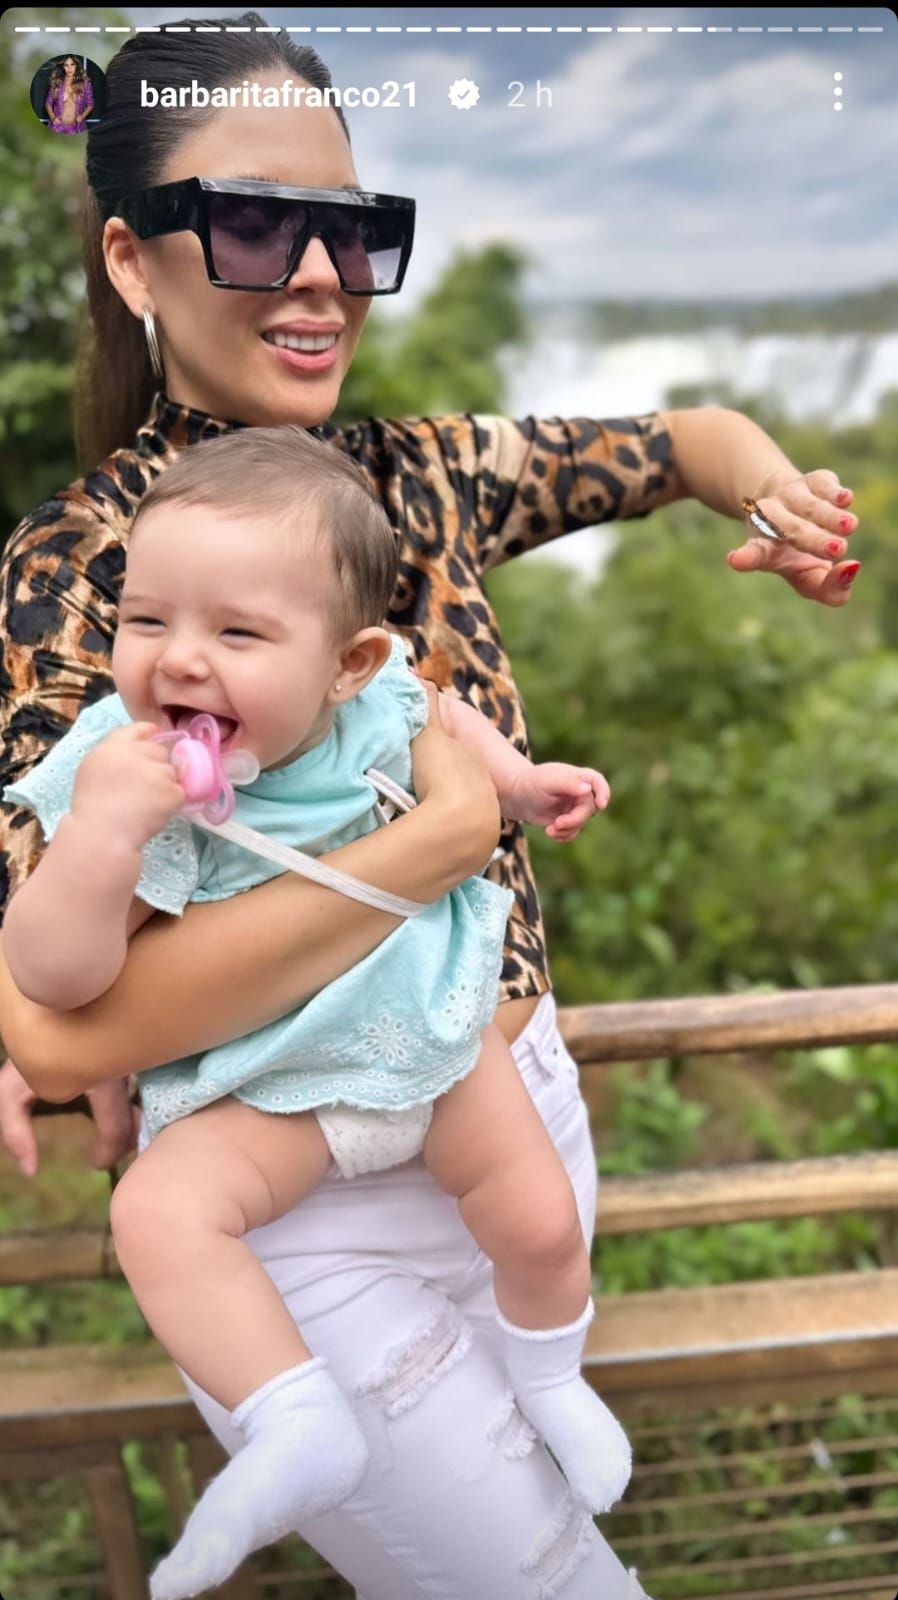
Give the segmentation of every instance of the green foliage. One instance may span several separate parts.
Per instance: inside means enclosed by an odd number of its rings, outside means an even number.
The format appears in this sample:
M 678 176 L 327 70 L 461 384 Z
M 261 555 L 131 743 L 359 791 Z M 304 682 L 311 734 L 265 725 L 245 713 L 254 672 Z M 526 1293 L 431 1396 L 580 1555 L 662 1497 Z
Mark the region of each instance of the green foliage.
M 151 1449 L 135 1441 L 124 1444 L 122 1455 L 141 1531 L 152 1545 L 154 1560 L 162 1558 L 170 1547 L 171 1526 L 167 1504 L 158 1469 L 158 1463 L 152 1459 Z M 170 1470 L 179 1481 L 182 1495 L 190 1496 L 186 1445 L 179 1441 L 174 1447 L 174 1456 Z M 168 1446 L 165 1440 L 163 1450 Z
M 117 1281 L 100 1282 L 0 1288 L 0 1344 L 9 1348 L 83 1341 L 140 1342 L 147 1337 L 145 1323 L 125 1284 Z M 25 1185 L 10 1170 L 3 1171 L 0 1189 L 0 1230 L 103 1226 L 108 1213 L 109 1183 L 106 1173 L 85 1170 L 80 1164 L 66 1164 L 53 1159 L 51 1145 L 38 1177 Z
M 70 399 L 73 377 L 77 329 L 83 311 L 84 289 L 80 260 L 79 216 L 84 156 L 83 139 L 54 136 L 35 118 L 29 103 L 30 82 L 39 65 L 65 47 L 62 36 L 15 34 L 11 15 L 0 33 L 0 305 L 0 527 L 5 537 L 25 511 L 75 477 Z M 16 9 L 14 25 L 69 26 L 81 16 L 65 8 Z M 108 7 L 92 12 L 92 21 L 101 25 L 122 22 L 121 13 Z M 105 52 L 100 34 L 90 48 Z
M 613 1148 L 602 1159 L 602 1172 L 606 1175 L 636 1175 L 660 1165 L 671 1169 L 695 1165 L 699 1156 L 700 1134 L 708 1119 L 708 1108 L 683 1096 L 675 1083 L 672 1062 L 658 1061 L 648 1064 L 643 1070 L 621 1069 L 615 1075 L 615 1140 Z
M 84 311 L 84 281 L 80 258 L 79 216 L 83 181 L 84 143 L 81 139 L 52 137 L 34 117 L 27 99 L 32 74 L 49 54 L 46 36 L 16 36 L 8 26 L 0 35 L 0 180 L 4 196 L 0 221 L 0 538 L 6 537 L 26 511 L 76 477 L 71 400 L 78 326 Z M 349 420 L 374 414 L 393 416 L 463 410 L 494 411 L 502 408 L 502 353 L 527 339 L 518 290 L 526 260 L 516 248 L 500 242 L 456 255 L 413 314 L 396 318 L 375 306 L 341 397 L 337 420 Z M 57 7 L 34 13 L 24 8 L 15 14 L 23 24 L 39 19 L 42 26 L 71 23 L 75 14 Z M 121 22 L 118 11 L 102 9 L 91 15 L 100 24 Z M 105 44 L 94 47 L 106 59 Z
M 720 519 L 689 502 L 623 526 L 599 581 L 591 585 L 537 557 L 501 568 L 488 585 L 527 706 L 533 753 L 602 767 L 612 785 L 612 806 L 564 850 L 534 831 L 531 843 L 546 921 L 555 986 L 563 1003 L 893 981 L 898 924 L 898 874 L 894 846 L 894 796 L 898 782 L 898 656 L 895 619 L 898 494 L 894 474 L 898 430 L 894 405 L 886 404 L 874 426 L 828 437 L 823 430 L 778 424 L 771 430 L 789 457 L 806 468 L 829 464 L 855 489 L 864 568 L 848 609 L 831 612 L 802 601 L 775 578 L 734 575 L 726 565 Z M 619 1291 L 859 1268 L 898 1260 L 898 1239 L 892 1218 L 846 1216 L 602 1239 L 595 1258 L 602 1288 Z M 894 1046 L 812 1052 L 782 1059 L 766 1100 L 734 1105 L 744 1129 L 744 1157 L 784 1159 L 895 1145 L 898 1140 L 898 1079 Z M 721 1119 L 686 1093 L 673 1063 L 615 1073 L 612 1124 L 602 1135 L 601 1168 L 604 1173 L 667 1170 L 713 1160 Z
M 859 1491 L 843 1480 L 859 1474 L 895 1472 L 898 1453 L 888 1445 L 894 1429 L 894 1402 L 844 1397 L 827 1406 L 780 1404 L 766 1408 L 722 1409 L 692 1424 L 650 1429 L 637 1444 L 642 1471 L 628 1490 L 627 1512 L 612 1511 L 602 1529 L 623 1558 L 637 1526 L 643 1541 L 639 1564 L 639 1577 L 660 1600 L 697 1600 L 713 1594 L 757 1592 L 789 1582 L 789 1557 L 802 1556 L 801 1582 L 849 1580 L 883 1573 L 883 1557 L 861 1555 L 863 1545 L 892 1537 L 896 1490 L 875 1485 Z M 852 1521 L 861 1505 L 876 1515 L 867 1522 Z M 735 1488 L 741 1493 L 737 1506 L 729 1498 Z M 708 1569 L 723 1562 L 732 1565 L 725 1571 Z M 740 1564 L 749 1560 L 758 1563 L 750 1572 Z M 792 1494 L 781 1492 L 790 1483 Z
M 47 1285 L 40 1288 L 12 1287 L 0 1288 L 0 1343 L 7 1347 L 27 1347 L 65 1342 L 141 1343 L 147 1339 L 146 1325 L 125 1283 L 81 1283 L 75 1289 L 67 1285 Z
M 457 252 L 434 287 L 413 314 L 398 321 L 373 308 L 352 367 L 343 386 L 337 416 L 340 421 L 369 416 L 438 415 L 454 411 L 494 412 L 502 408 L 501 356 L 508 348 L 526 343 L 526 322 L 519 304 L 519 288 L 526 258 L 510 245 L 494 244 L 475 252 Z
M 510 564 L 491 577 L 490 590 L 526 702 L 534 752 L 602 767 L 612 786 L 612 807 L 571 846 L 561 850 L 537 834 L 532 841 L 559 996 L 568 1003 L 798 985 L 885 981 L 892 978 L 898 926 L 898 882 L 893 825 L 898 746 L 887 734 L 898 712 L 898 655 L 891 641 L 898 501 L 894 472 L 898 424 L 888 410 L 874 429 L 828 438 L 818 429 L 778 428 L 777 441 L 798 464 L 835 466 L 856 491 L 863 569 L 849 608 L 833 612 L 800 600 L 784 583 L 763 575 L 735 575 L 723 560 L 728 531 L 714 515 L 689 501 L 624 526 L 599 582 L 591 585 L 538 559 Z
M 83 1486 L 71 1479 L 48 1482 L 29 1482 L 27 1514 L 13 1485 L 0 1484 L 0 1589 L 0 1593 L 11 1597 L 27 1591 L 30 1600 L 59 1600 L 58 1578 L 91 1573 L 96 1563 L 96 1540 L 92 1533 L 92 1522 Z M 29 1536 L 29 1526 L 40 1528 L 40 1537 Z

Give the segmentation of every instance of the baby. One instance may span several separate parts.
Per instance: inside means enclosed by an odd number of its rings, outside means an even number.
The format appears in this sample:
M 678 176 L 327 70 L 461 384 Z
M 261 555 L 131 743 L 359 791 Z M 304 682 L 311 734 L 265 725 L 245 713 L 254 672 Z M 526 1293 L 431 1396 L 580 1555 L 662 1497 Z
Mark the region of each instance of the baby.
M 627 1485 L 631 1459 L 624 1431 L 579 1374 L 592 1309 L 589 1260 L 571 1185 L 494 1018 L 510 892 L 479 876 L 406 919 L 375 951 L 299 1009 L 244 1037 L 141 1075 L 141 1096 L 151 1141 L 115 1189 L 111 1220 L 119 1260 L 150 1327 L 184 1373 L 227 1408 L 246 1443 L 204 1492 L 175 1548 L 152 1575 L 152 1600 L 177 1600 L 222 1583 L 245 1555 L 347 1499 L 363 1479 L 368 1450 L 352 1410 L 321 1357 L 314 1356 L 243 1236 L 293 1209 L 333 1166 L 346 1178 L 422 1156 L 437 1182 L 456 1199 L 469 1232 L 492 1261 L 507 1370 L 520 1408 L 555 1455 L 576 1497 L 595 1513 L 611 1506 Z M 199 712 L 215 718 L 223 752 L 249 751 L 262 771 L 238 792 L 235 819 L 278 842 L 321 855 L 380 825 L 370 769 L 410 788 L 410 743 L 428 719 L 428 695 L 407 664 L 404 645 L 382 625 L 397 581 L 397 538 L 356 463 L 295 427 L 244 430 L 195 445 L 150 488 L 133 523 L 111 667 L 117 692 L 88 707 L 40 765 L 3 795 L 36 810 L 49 844 L 35 872 L 13 899 L 5 922 L 5 953 L 17 986 L 37 1004 L 75 1009 L 103 993 L 122 971 L 129 938 L 157 909 L 180 916 L 186 903 L 238 894 L 283 869 L 180 815 L 186 796 L 158 732 L 184 729 Z M 482 751 L 506 814 L 569 840 L 610 796 L 600 773 L 559 763 L 531 764 L 470 705 L 439 695 L 440 713 L 449 732 Z

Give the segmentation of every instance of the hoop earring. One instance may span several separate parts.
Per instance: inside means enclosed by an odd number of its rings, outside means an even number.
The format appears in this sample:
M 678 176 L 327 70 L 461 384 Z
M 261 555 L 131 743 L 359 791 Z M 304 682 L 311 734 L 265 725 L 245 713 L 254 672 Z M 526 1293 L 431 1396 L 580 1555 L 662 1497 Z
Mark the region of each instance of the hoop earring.
M 154 377 L 164 380 L 164 371 L 157 334 L 154 314 L 149 307 L 144 307 L 142 315 L 146 340 L 151 362 Z

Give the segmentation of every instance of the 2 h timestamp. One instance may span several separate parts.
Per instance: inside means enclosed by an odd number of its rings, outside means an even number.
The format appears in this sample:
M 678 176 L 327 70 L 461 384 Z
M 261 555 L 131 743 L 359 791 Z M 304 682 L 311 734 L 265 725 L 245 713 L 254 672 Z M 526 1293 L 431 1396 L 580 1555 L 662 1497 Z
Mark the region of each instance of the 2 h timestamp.
M 528 109 L 534 106 L 538 109 L 551 108 L 553 104 L 551 88 L 537 79 L 535 84 L 528 84 L 518 81 L 512 81 L 506 86 L 510 97 L 507 102 L 507 107 L 515 109 Z

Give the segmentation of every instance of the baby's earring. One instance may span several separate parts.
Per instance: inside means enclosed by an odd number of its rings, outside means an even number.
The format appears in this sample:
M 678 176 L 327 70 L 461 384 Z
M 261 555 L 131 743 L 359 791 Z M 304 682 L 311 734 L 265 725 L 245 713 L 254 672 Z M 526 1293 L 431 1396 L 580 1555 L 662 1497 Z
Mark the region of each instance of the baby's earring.
M 340 693 L 342 686 L 340 682 L 336 682 L 334 686 L 334 693 Z

